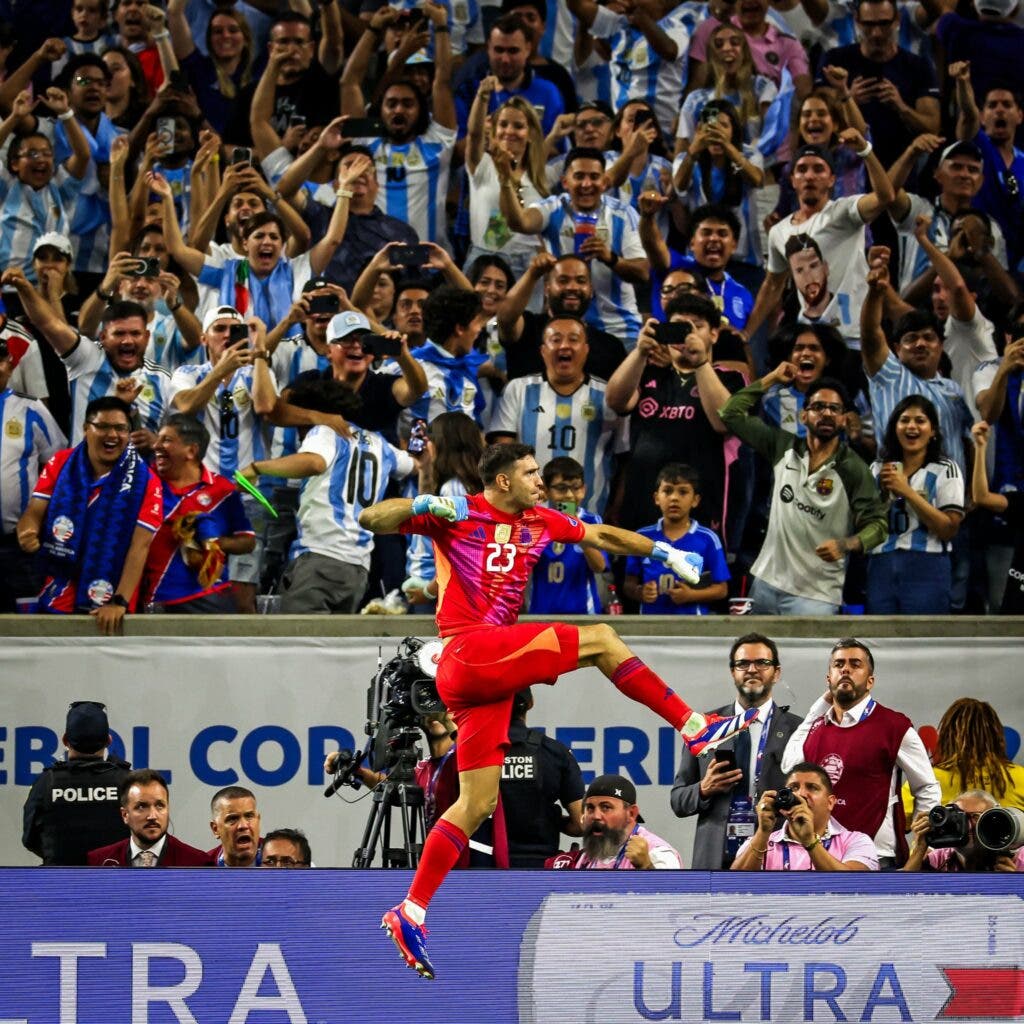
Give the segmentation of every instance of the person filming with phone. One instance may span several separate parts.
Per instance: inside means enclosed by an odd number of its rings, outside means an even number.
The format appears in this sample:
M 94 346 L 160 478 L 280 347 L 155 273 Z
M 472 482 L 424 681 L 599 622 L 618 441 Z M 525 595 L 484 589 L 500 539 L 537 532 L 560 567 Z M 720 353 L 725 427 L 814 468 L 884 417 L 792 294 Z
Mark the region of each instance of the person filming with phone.
M 813 762 L 800 762 L 786 776 L 786 785 L 778 790 L 765 790 L 757 805 L 757 831 L 740 848 L 731 866 L 732 871 L 781 870 L 854 871 L 878 871 L 879 863 L 874 841 L 864 833 L 847 830 L 830 814 L 836 802 L 828 772 Z M 776 829 L 777 815 L 784 819 L 782 827 Z

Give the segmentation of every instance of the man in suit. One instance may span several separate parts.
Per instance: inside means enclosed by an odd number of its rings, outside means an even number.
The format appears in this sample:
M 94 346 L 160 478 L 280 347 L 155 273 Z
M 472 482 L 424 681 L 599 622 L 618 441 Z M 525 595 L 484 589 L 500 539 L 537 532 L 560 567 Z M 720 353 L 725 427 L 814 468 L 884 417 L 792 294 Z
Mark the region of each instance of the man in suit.
M 86 862 L 92 866 L 151 867 L 210 866 L 214 862 L 209 854 L 188 845 L 167 834 L 169 819 L 169 795 L 166 782 L 159 773 L 151 769 L 144 769 L 128 774 L 119 787 L 121 817 L 131 833 L 128 838 L 117 843 L 89 851 Z
M 749 633 L 735 640 L 730 651 L 729 664 L 736 691 L 735 702 L 716 712 L 731 715 L 756 706 L 760 715 L 750 726 L 749 737 L 743 734 L 729 743 L 722 744 L 715 758 L 697 758 L 684 749 L 670 796 L 671 807 L 678 817 L 698 816 L 691 868 L 709 870 L 728 869 L 740 845 L 756 831 L 758 820 L 754 805 L 756 795 L 767 789 L 777 789 L 785 783 L 780 763 L 789 737 L 800 724 L 801 718 L 773 701 L 772 692 L 782 673 L 776 643 L 760 633 Z

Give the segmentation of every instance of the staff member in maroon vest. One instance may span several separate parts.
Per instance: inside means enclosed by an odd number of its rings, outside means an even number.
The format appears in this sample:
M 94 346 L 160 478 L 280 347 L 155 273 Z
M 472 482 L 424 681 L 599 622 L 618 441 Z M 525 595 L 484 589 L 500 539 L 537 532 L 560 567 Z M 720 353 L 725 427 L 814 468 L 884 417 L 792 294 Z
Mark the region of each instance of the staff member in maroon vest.
M 819 764 L 829 774 L 836 799 L 833 815 L 845 828 L 873 836 L 881 868 L 901 866 L 909 853 L 905 837 L 907 825 L 898 795 L 903 776 L 908 782 L 914 798 L 915 813 L 926 813 L 941 801 L 941 792 L 922 741 L 908 717 L 877 702 L 871 694 L 874 686 L 874 660 L 870 650 L 859 640 L 848 638 L 838 640 L 830 652 L 826 694 L 815 702 L 787 745 L 782 762 L 783 771 L 789 772 L 796 764 L 807 761 Z

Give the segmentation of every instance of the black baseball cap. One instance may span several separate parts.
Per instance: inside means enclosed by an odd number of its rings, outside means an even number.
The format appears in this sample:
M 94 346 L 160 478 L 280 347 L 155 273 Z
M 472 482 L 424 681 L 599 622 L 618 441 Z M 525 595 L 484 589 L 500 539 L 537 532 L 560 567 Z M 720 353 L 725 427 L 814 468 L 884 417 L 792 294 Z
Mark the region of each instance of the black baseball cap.
M 815 145 L 803 145 L 794 154 L 791 167 L 795 167 L 797 162 L 803 157 L 808 156 L 816 157 L 824 161 L 834 173 L 835 165 L 832 155 L 828 149 L 824 147 Z
M 95 754 L 107 746 L 110 730 L 105 705 L 92 701 L 76 701 L 70 705 L 66 719 L 65 734 L 68 746 L 79 752 L 86 754 Z
M 592 100 L 581 104 L 578 108 L 577 117 L 585 112 L 589 110 L 594 110 L 608 118 L 610 120 L 614 118 L 614 114 L 610 106 L 606 102 L 599 100 Z

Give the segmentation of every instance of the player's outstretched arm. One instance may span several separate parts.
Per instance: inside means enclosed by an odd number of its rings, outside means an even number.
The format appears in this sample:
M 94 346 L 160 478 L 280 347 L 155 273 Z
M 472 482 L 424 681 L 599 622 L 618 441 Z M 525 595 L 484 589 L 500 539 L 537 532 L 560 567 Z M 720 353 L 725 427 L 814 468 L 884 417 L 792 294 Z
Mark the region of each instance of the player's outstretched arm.
M 704 561 L 699 555 L 674 548 L 662 541 L 654 542 L 649 538 L 635 532 L 604 524 L 584 524 L 585 532 L 582 543 L 597 547 L 611 554 L 624 554 L 650 557 L 663 562 L 684 581 L 692 585 L 699 583 Z
M 395 533 L 402 524 L 414 515 L 413 508 L 413 500 L 406 498 L 391 498 L 375 504 L 363 510 L 358 517 L 359 525 L 375 534 L 386 534 Z

